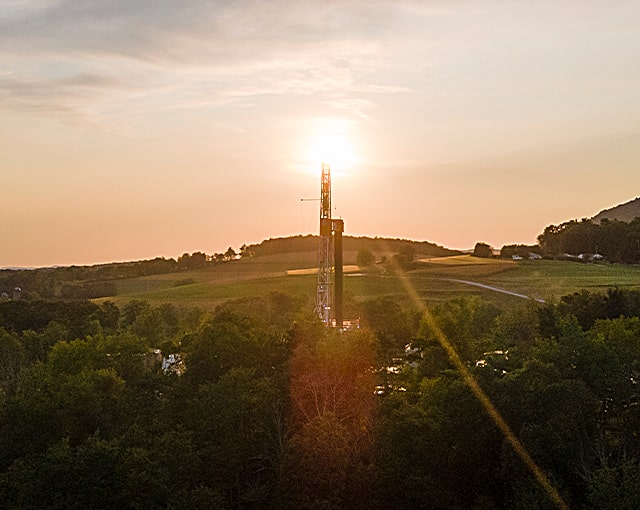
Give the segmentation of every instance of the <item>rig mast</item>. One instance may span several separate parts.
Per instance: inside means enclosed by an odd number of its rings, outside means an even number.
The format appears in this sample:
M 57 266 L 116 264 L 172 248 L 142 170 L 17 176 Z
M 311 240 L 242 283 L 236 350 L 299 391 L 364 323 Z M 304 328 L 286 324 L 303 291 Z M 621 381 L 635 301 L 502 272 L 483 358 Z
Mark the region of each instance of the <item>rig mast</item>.
M 317 291 L 315 311 L 325 325 L 329 325 L 332 305 L 332 273 L 333 266 L 331 252 L 332 239 L 331 234 L 331 178 L 329 165 L 322 163 L 321 186 L 319 244 L 318 253 L 318 268 Z
M 318 269 L 317 292 L 315 312 L 326 326 L 333 326 L 343 329 L 342 302 L 342 277 L 343 273 L 342 262 L 342 233 L 344 229 L 343 219 L 331 219 L 331 177 L 329 165 L 322 163 L 320 219 L 318 258 Z

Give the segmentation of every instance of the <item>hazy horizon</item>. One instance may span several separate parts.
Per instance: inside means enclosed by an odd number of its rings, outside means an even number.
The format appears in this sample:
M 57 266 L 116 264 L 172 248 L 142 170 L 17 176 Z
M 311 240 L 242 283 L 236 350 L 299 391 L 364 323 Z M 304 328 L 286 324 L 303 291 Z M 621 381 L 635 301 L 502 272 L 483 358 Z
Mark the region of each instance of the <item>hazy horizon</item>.
M 640 196 L 640 67 L 640 4 L 633 2 L 570 1 L 394 2 L 352 0 L 325 2 L 200 2 L 8 0 L 0 14 L 0 163 L 3 180 L 0 222 L 0 267 L 35 267 L 139 260 L 198 251 L 213 253 L 272 238 L 317 232 L 317 203 L 299 201 L 319 194 L 320 160 L 332 164 L 334 214 L 345 219 L 345 234 L 426 240 L 452 249 L 470 249 L 479 241 L 491 244 L 534 243 L 546 225 L 587 217 Z

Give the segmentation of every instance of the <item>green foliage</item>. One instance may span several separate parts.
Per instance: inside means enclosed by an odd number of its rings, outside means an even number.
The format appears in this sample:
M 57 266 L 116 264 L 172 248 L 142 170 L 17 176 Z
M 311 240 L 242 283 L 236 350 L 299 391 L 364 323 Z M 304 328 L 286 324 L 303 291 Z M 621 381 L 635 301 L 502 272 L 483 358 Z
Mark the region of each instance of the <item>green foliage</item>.
M 383 471 L 384 493 L 389 495 L 391 506 L 395 508 L 412 508 L 421 507 L 438 509 L 457 508 L 468 508 L 476 501 L 481 499 L 493 501 L 500 498 L 502 484 L 499 477 L 500 459 L 496 454 L 501 443 L 501 437 L 487 415 L 482 411 L 481 406 L 461 380 L 446 376 L 422 381 L 417 399 L 413 399 L 408 395 L 397 395 L 386 402 L 379 443 L 381 451 L 380 465 Z
M 567 253 L 573 255 L 598 253 L 604 256 L 608 261 L 630 263 L 637 263 L 640 259 L 640 218 L 637 218 L 628 223 L 622 221 L 603 219 L 599 224 L 587 219 L 579 221 L 574 220 L 557 225 L 549 225 L 538 238 L 539 243 L 546 255 L 555 256 Z
M 183 270 L 196 269 L 204 267 L 207 261 L 207 255 L 201 252 L 195 252 L 191 254 L 185 253 L 178 258 L 178 269 Z
M 500 258 L 510 259 L 514 256 L 518 256 L 524 259 L 528 259 L 532 253 L 539 255 L 542 255 L 542 248 L 538 245 L 511 244 L 513 245 L 505 245 L 501 248 L 500 253 Z
M 177 262 L 173 259 L 158 258 L 151 260 L 121 263 L 115 263 L 90 266 L 78 266 L 47 268 L 41 268 L 30 270 L 0 270 L 0 291 L 10 294 L 14 287 L 20 287 L 23 291 L 23 298 L 42 299 L 60 298 L 65 299 L 89 299 L 114 295 L 116 287 L 113 283 L 117 280 L 151 275 L 171 273 L 177 270 Z
M 525 301 L 516 304 L 501 311 L 499 315 L 495 318 L 495 326 L 490 336 L 491 340 L 486 343 L 486 350 L 506 350 L 517 346 L 525 353 L 529 347 L 531 347 L 540 335 L 540 305 L 532 301 Z
M 365 249 L 361 249 L 357 251 L 356 262 L 359 266 L 369 266 L 375 262 L 375 257 L 373 253 L 369 250 Z
M 583 381 L 575 378 L 565 378 L 554 364 L 533 360 L 508 375 L 499 383 L 498 405 L 527 451 L 545 472 L 552 473 L 557 483 L 569 488 L 576 501 L 581 501 L 584 493 L 584 484 L 581 474 L 583 464 L 591 455 L 592 441 L 596 437 L 597 411 L 597 399 Z M 507 496 L 517 502 L 527 493 L 527 501 L 532 499 L 548 503 L 548 496 L 537 490 L 532 491 L 526 482 L 527 471 L 521 460 L 511 448 L 504 448 L 502 454 L 502 477 L 508 487 L 513 488 Z
M 304 424 L 302 430 L 293 437 L 290 446 L 290 455 L 285 466 L 291 487 L 293 491 L 289 495 L 294 508 L 343 508 L 349 491 L 354 489 L 348 474 L 354 467 L 357 455 L 354 450 L 353 437 L 347 426 L 332 413 L 327 413 L 320 416 L 316 416 Z
M 272 479 L 274 475 L 271 446 L 265 439 L 275 417 L 272 411 L 278 408 L 279 395 L 273 380 L 256 376 L 252 369 L 239 368 L 230 370 L 216 381 L 199 385 L 193 398 L 184 407 L 187 426 L 193 430 L 192 442 L 196 447 L 195 455 L 204 461 L 199 464 L 204 480 L 215 487 L 224 487 L 226 497 L 231 500 L 239 496 L 246 503 L 266 499 L 273 488 Z
M 499 313 L 498 308 L 477 297 L 461 297 L 443 303 L 433 308 L 432 313 L 435 321 L 446 337 L 462 359 L 467 362 L 475 362 L 486 349 L 488 343 L 487 338 L 493 328 L 494 322 Z M 428 322 L 423 321 L 419 335 L 425 340 L 433 340 L 433 334 L 429 329 Z
M 0 330 L 0 390 L 0 500 L 5 508 L 172 508 L 257 509 L 330 508 L 340 509 L 425 508 L 437 509 L 552 508 L 554 504 L 477 395 L 480 387 L 529 455 L 572 509 L 635 508 L 638 504 L 640 405 L 640 297 L 636 291 L 614 290 L 597 296 L 584 291 L 544 305 L 533 301 L 500 308 L 477 297 L 459 297 L 430 307 L 431 319 L 418 322 L 415 312 L 391 296 L 362 302 L 362 329 L 341 333 L 326 329 L 303 301 L 278 292 L 224 303 L 212 313 L 133 301 L 121 310 L 113 305 L 28 303 L 0 310 L 6 328 Z M 187 371 L 181 376 L 163 374 L 157 349 L 184 356 Z M 466 368 L 460 375 L 433 327 L 438 326 Z M 398 373 L 386 370 L 391 359 Z M 417 350 L 404 354 L 405 343 Z
M 65 438 L 53 444 L 44 452 L 15 463 L 8 471 L 3 483 L 4 501 L 6 508 L 61 509 L 112 508 L 162 508 L 167 493 L 160 483 L 160 474 L 152 456 L 139 449 L 126 447 L 118 441 L 108 441 L 93 435 L 75 447 Z M 147 476 L 154 470 L 158 478 Z
M 386 253 L 399 252 L 408 247 L 418 253 L 428 256 L 438 257 L 459 254 L 460 252 L 447 249 L 430 242 L 419 242 L 403 239 L 376 238 L 343 236 L 343 247 L 345 251 L 353 251 L 366 250 L 372 252 L 382 252 Z M 316 252 L 318 247 L 318 236 L 308 235 L 269 239 L 255 245 L 250 245 L 245 248 L 253 253 L 257 257 L 282 253 L 301 252 Z
M 490 258 L 494 255 L 490 245 L 485 243 L 479 242 L 474 246 L 473 256 L 477 257 L 486 258 Z
M 595 510 L 632 510 L 640 507 L 640 468 L 636 459 L 632 460 L 625 460 L 618 466 L 613 467 L 605 466 L 588 475 L 589 487 L 589 493 L 587 497 L 588 504 L 587 508 Z
M 185 346 L 188 371 L 187 377 L 203 381 L 214 381 L 233 368 L 254 367 L 263 375 L 271 374 L 276 368 L 282 365 L 287 355 L 286 339 L 278 331 L 268 331 L 266 324 L 261 319 L 239 310 L 221 310 L 208 322 L 203 325 L 199 333 Z
M 402 354 L 405 345 L 409 344 L 416 332 L 416 327 L 409 313 L 401 307 L 393 297 L 383 297 L 378 299 L 365 302 L 362 306 L 362 321 L 364 325 L 372 330 L 377 337 L 378 357 L 383 364 L 390 364 L 393 357 Z
M 17 381 L 18 376 L 24 366 L 26 366 L 27 356 L 24 346 L 16 334 L 10 334 L 0 328 L 0 403 L 4 402 L 8 396 L 13 395 Z
M 72 338 L 79 338 L 85 336 L 92 327 L 92 322 L 100 312 L 100 307 L 88 301 L 18 301 L 0 302 L 0 326 L 9 331 L 20 332 L 30 330 L 41 332 L 54 320 L 65 327 Z
M 374 337 L 365 331 L 349 331 L 342 334 L 324 330 L 320 335 L 301 338 L 296 347 L 291 360 L 291 396 L 295 430 L 291 439 L 283 467 L 287 481 L 287 496 L 292 508 L 371 508 L 374 503 L 374 485 L 377 469 L 371 462 L 373 439 L 375 397 L 372 390 L 375 385 L 373 346 Z

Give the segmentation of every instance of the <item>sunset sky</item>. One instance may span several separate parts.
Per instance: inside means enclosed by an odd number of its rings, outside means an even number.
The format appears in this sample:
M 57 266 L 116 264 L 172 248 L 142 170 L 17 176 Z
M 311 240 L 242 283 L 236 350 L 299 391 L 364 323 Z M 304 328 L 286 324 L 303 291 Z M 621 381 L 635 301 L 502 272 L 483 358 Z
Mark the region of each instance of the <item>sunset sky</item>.
M 339 1 L 2 0 L 0 20 L 0 267 L 82 264 L 176 256 L 188 251 L 220 252 L 269 238 L 317 232 L 318 203 L 299 200 L 319 196 L 321 159 L 332 165 L 334 215 L 343 218 L 348 235 L 388 236 L 430 241 L 452 248 L 471 248 L 480 240 L 498 248 L 507 243 L 533 243 L 546 225 L 589 216 L 640 195 L 640 1 L 521 1 L 517 0 Z

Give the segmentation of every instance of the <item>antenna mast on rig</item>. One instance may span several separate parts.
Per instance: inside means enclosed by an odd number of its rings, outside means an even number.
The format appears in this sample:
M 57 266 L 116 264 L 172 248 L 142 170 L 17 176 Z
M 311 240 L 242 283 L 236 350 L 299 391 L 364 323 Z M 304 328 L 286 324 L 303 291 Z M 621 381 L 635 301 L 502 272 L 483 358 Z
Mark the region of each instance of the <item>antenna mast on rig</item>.
M 321 183 L 319 247 L 318 252 L 318 269 L 317 292 L 315 312 L 326 326 L 334 326 L 342 329 L 343 325 L 342 308 L 342 277 L 343 273 L 342 260 L 342 233 L 344 229 L 344 220 L 331 218 L 331 179 L 330 168 L 328 164 L 322 163 Z

